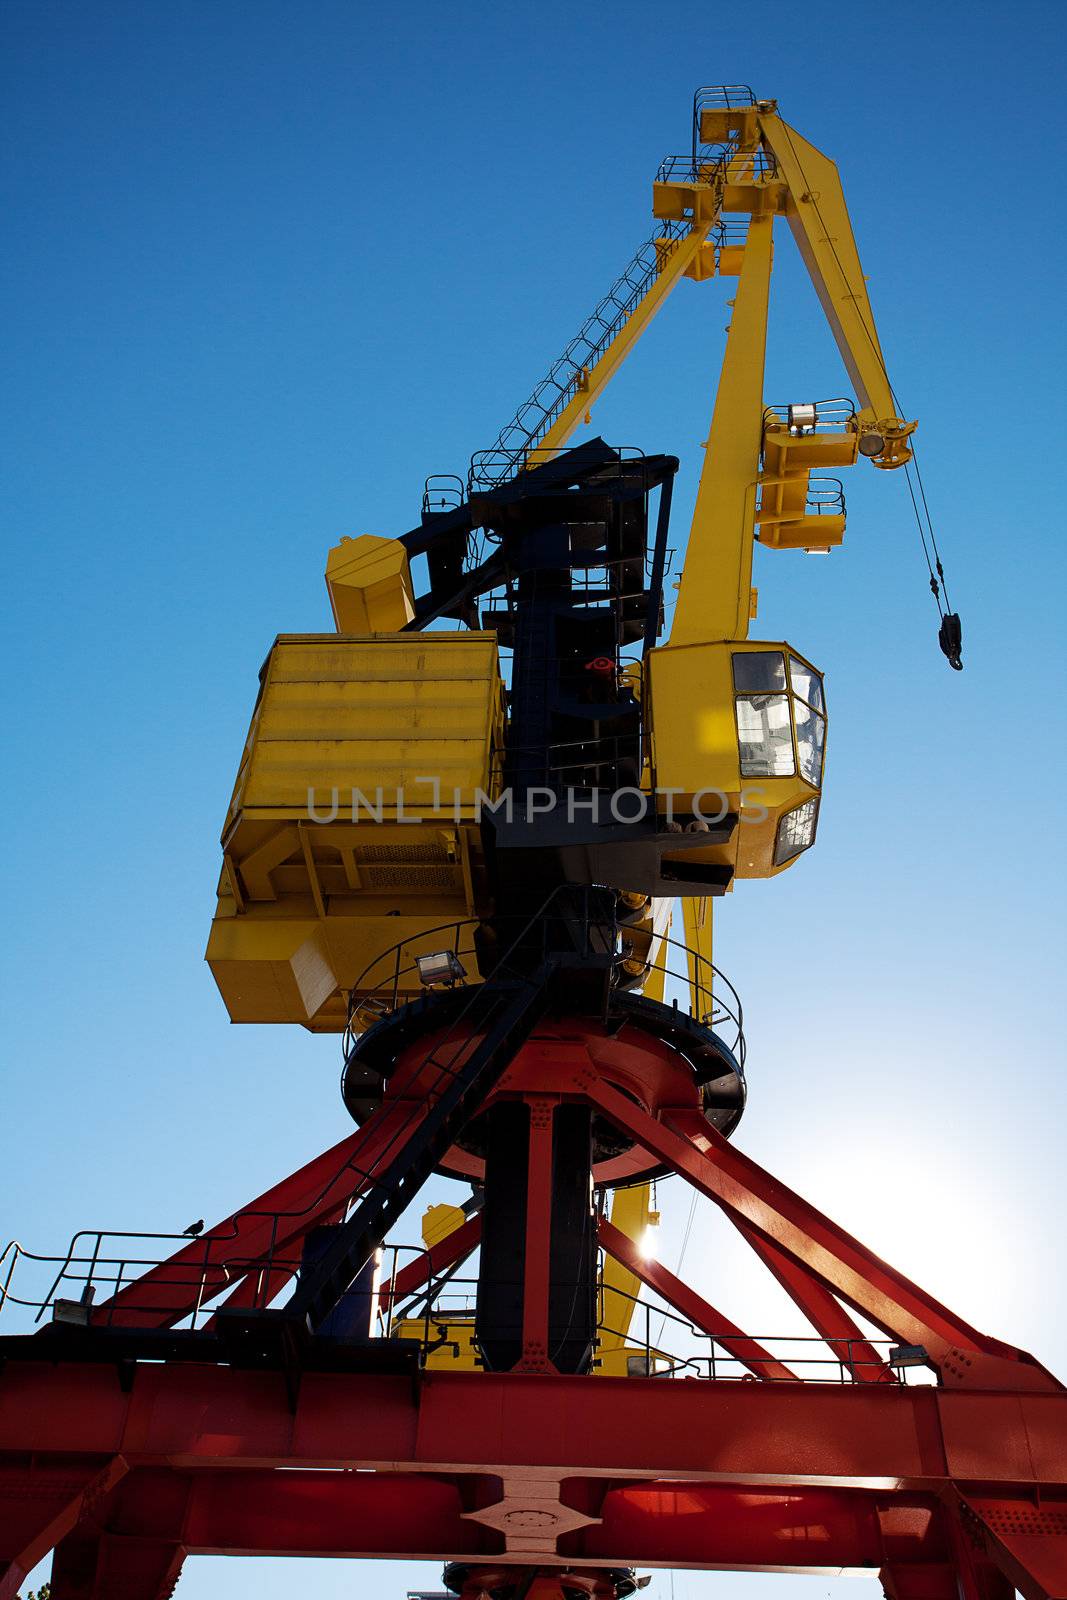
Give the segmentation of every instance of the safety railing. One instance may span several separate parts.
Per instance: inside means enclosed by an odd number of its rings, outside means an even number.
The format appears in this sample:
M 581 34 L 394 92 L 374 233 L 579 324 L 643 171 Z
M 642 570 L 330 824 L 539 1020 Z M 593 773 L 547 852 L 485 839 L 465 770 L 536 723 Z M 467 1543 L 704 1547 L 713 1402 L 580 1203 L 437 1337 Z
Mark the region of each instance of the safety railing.
M 39 1254 L 13 1240 L 0 1255 L 0 1311 L 5 1331 L 14 1331 L 12 1320 L 25 1322 L 29 1332 L 44 1319 L 105 1327 L 153 1324 L 188 1329 L 202 1328 L 217 1308 L 213 1303 L 250 1273 L 271 1278 L 276 1290 L 295 1277 L 300 1267 L 300 1257 L 284 1250 L 254 1257 L 236 1252 L 217 1259 L 217 1238 L 205 1237 L 202 1243 L 183 1234 L 101 1230 L 77 1232 L 64 1256 Z M 138 1300 L 136 1285 L 140 1277 L 154 1269 L 153 1292 Z M 161 1287 L 173 1296 L 168 1299 L 157 1292 Z M 172 1259 L 180 1252 L 187 1255 L 183 1262 Z
M 823 1339 L 815 1335 L 708 1333 L 667 1306 L 606 1283 L 599 1272 L 596 1289 L 598 1349 L 607 1337 L 617 1342 L 611 1359 L 630 1377 L 788 1380 L 781 1371 L 767 1371 L 768 1366 L 786 1369 L 796 1381 L 842 1384 L 870 1379 L 889 1367 L 899 1382 L 928 1384 L 938 1381 L 930 1365 L 916 1364 L 914 1351 L 877 1337 Z M 47 1320 L 109 1327 L 136 1326 L 139 1312 L 161 1323 L 170 1320 L 168 1308 L 155 1298 L 109 1305 L 119 1288 L 133 1286 L 138 1273 L 163 1264 L 168 1256 L 157 1247 L 175 1235 L 87 1232 L 77 1235 L 65 1257 L 52 1257 L 30 1252 L 13 1240 L 0 1254 L 0 1332 L 31 1332 Z M 426 1247 L 388 1245 L 380 1253 L 375 1282 L 369 1287 L 371 1336 L 414 1339 L 425 1358 L 450 1346 L 457 1359 L 463 1347 L 471 1348 L 478 1284 L 473 1276 L 458 1276 L 464 1260 L 435 1273 Z M 205 1275 L 171 1269 L 175 1291 L 186 1291 L 199 1280 L 204 1288 L 202 1303 L 185 1310 L 187 1293 L 176 1293 L 172 1312 L 183 1311 L 175 1327 L 203 1331 L 216 1309 L 209 1301 L 220 1292 Z M 275 1278 L 295 1284 L 302 1263 L 291 1255 L 274 1261 Z M 396 1285 L 404 1269 L 416 1268 L 417 1286 L 400 1293 Z M 235 1258 L 230 1265 L 234 1281 L 256 1263 Z M 17 1273 L 29 1279 L 25 1286 L 14 1282 Z M 594 1356 L 595 1365 L 604 1365 L 604 1355 Z M 462 1329 L 463 1340 L 449 1337 Z
M 747 240 L 750 219 L 743 217 L 726 217 L 720 219 L 711 237 L 712 242 L 720 249 L 743 246 Z
M 859 1337 L 826 1340 L 817 1335 L 741 1335 L 731 1328 L 718 1335 L 705 1331 L 666 1306 L 605 1283 L 599 1273 L 596 1287 L 597 1333 L 594 1368 L 607 1365 L 603 1351 L 605 1340 L 619 1341 L 608 1360 L 620 1367 L 619 1375 L 646 1377 L 818 1382 L 838 1385 L 872 1380 L 889 1369 L 899 1382 L 933 1384 L 937 1374 L 929 1367 L 891 1359 L 901 1349 L 892 1339 Z M 396 1296 L 390 1292 L 404 1253 L 401 1249 L 391 1260 L 391 1271 L 383 1267 L 378 1326 L 381 1336 L 410 1338 L 419 1344 L 424 1358 L 449 1349 L 457 1362 L 466 1351 L 466 1360 L 482 1364 L 473 1338 L 478 1286 L 475 1277 L 458 1275 L 454 1269 L 439 1274 L 408 1295 Z M 745 1359 L 736 1352 L 744 1345 Z
M 143 1325 L 145 1315 L 153 1326 L 196 1328 L 204 1311 L 248 1278 L 253 1292 L 242 1303 L 255 1309 L 269 1304 L 300 1269 L 292 1253 L 311 1228 L 333 1214 L 356 1197 L 381 1186 L 391 1158 L 421 1117 L 421 1106 L 414 1104 L 366 1166 L 349 1155 L 326 1177 L 316 1194 L 298 1209 L 276 1210 L 253 1206 L 234 1214 L 225 1225 L 200 1234 L 193 1229 L 179 1235 L 107 1230 L 80 1230 L 63 1258 L 39 1256 L 13 1244 L 0 1257 L 0 1270 L 6 1273 L 0 1311 L 10 1305 L 36 1307 L 38 1314 L 60 1302 L 67 1320 L 106 1326 Z M 451 1047 L 484 1017 L 475 1017 L 482 991 L 479 985 L 453 1018 L 443 1038 L 427 1052 L 419 1070 L 437 1074 L 422 1080 L 425 1097 L 434 1100 L 465 1067 Z M 51 1287 L 37 1299 L 15 1294 L 10 1280 L 19 1258 L 56 1267 Z M 528 919 L 515 918 L 514 940 L 503 949 L 496 970 L 502 976 L 510 976 L 512 954 L 563 891 L 556 889 Z M 267 1240 L 253 1254 L 239 1247 L 240 1225 L 251 1221 L 270 1225 Z M 164 1253 L 105 1249 L 105 1241 L 166 1241 L 174 1248 Z M 95 1291 L 104 1284 L 109 1300 L 100 1305 Z M 60 1287 L 72 1287 L 73 1295 L 59 1295 Z M 586 927 L 594 926 L 586 908 Z
M 587 945 L 603 949 L 605 939 L 617 962 L 616 987 L 627 993 L 640 992 L 654 975 L 666 1002 L 716 1033 L 743 1067 L 746 1054 L 743 1006 L 738 992 L 722 971 L 701 952 L 666 934 L 637 935 L 634 922 L 602 921 L 602 912 L 586 907 Z M 466 988 L 482 983 L 475 935 L 481 924 L 475 919 L 443 924 L 408 938 L 376 957 L 360 974 L 349 994 L 348 1021 L 341 1045 L 346 1063 L 357 1037 L 377 1018 L 391 1014 L 413 994 L 430 987 Z M 423 983 L 418 960 L 432 953 L 452 953 L 461 969 L 443 982 Z M 639 961 L 642 972 L 636 983 L 623 971 L 625 962 Z M 638 943 L 647 943 L 647 952 L 635 958 Z M 513 919 L 499 918 L 506 930 Z
M 630 1377 L 788 1380 L 781 1371 L 767 1371 L 769 1364 L 786 1369 L 796 1381 L 842 1384 L 870 1379 L 889 1367 L 900 1383 L 936 1383 L 932 1367 L 915 1363 L 915 1352 L 878 1337 L 824 1339 L 811 1335 L 708 1333 L 667 1306 L 605 1283 L 599 1272 L 596 1289 L 598 1349 L 608 1336 L 616 1344 L 612 1359 Z M 125 1301 L 118 1310 L 113 1302 L 117 1290 L 133 1286 L 139 1273 L 166 1263 L 167 1254 L 158 1247 L 184 1236 L 86 1231 L 77 1235 L 65 1257 L 39 1255 L 12 1241 L 0 1254 L 0 1332 L 31 1332 L 46 1320 L 110 1327 L 137 1325 L 139 1313 L 163 1324 L 181 1309 L 175 1327 L 202 1331 L 217 1308 L 209 1302 L 221 1292 L 204 1273 L 171 1269 L 176 1301 L 170 1309 L 157 1298 Z M 434 1273 L 427 1248 L 392 1244 L 381 1251 L 374 1285 L 369 1286 L 371 1336 L 414 1339 L 425 1358 L 450 1346 L 457 1359 L 463 1346 L 471 1347 L 478 1286 L 476 1277 L 457 1275 L 464 1262 Z M 284 1286 L 297 1281 L 302 1262 L 292 1255 L 275 1260 L 274 1273 Z M 407 1292 L 397 1292 L 398 1275 L 414 1266 L 419 1283 Z M 257 1263 L 235 1257 L 229 1265 L 234 1282 Z M 204 1286 L 202 1302 L 186 1310 L 187 1290 L 198 1282 Z M 25 1286 L 14 1281 L 17 1274 L 30 1279 Z M 460 1329 L 465 1339 L 449 1338 Z
M 856 415 L 854 402 L 845 396 L 802 403 L 767 404 L 764 409 L 764 424 L 783 423 L 793 436 L 813 434 L 842 434 L 851 430 Z
M 584 608 L 618 607 L 628 602 L 649 604 L 649 587 L 655 579 L 664 584 L 674 571 L 678 553 L 676 546 L 667 546 L 664 551 L 662 576 L 656 573 L 653 554 L 646 551 L 643 563 L 643 582 L 636 582 L 632 572 L 635 562 L 625 559 L 576 570 L 571 574 L 571 591 Z M 517 598 L 513 589 L 502 584 L 480 596 L 480 611 L 484 624 L 498 631 L 513 623 Z M 624 653 L 627 646 L 621 646 L 619 659 L 623 665 L 632 659 Z M 635 644 L 632 662 L 640 662 L 641 655 Z M 626 614 L 628 618 L 636 615 L 635 605 Z M 529 585 L 536 593 L 536 574 Z
M 610 445 L 614 458 L 603 461 L 593 470 L 586 467 L 581 468 L 583 483 L 608 485 L 625 481 L 639 492 L 649 493 L 657 486 L 661 473 L 660 467 L 652 463 L 646 464 L 646 452 L 639 447 L 627 445 Z M 509 452 L 497 446 L 474 455 L 468 483 L 472 493 L 498 488 L 508 477 Z M 557 448 L 531 445 L 523 453 L 523 470 L 531 470 L 554 460 L 561 454 Z M 541 494 L 556 497 L 567 487 L 555 476 L 547 481 L 541 483 L 536 477 L 523 487 L 529 499 Z
M 665 240 L 667 253 L 689 232 L 688 224 L 664 221 L 639 247 L 629 263 L 540 382 L 488 450 L 476 453 L 471 460 L 467 490 L 495 487 L 526 467 L 531 451 L 576 394 L 584 375 L 594 368 L 658 278 L 665 262 Z
M 422 511 L 424 515 L 442 511 L 458 509 L 463 503 L 465 496 L 465 485 L 463 479 L 453 474 L 432 474 L 425 479 L 422 501 Z
M 694 153 L 668 155 L 663 158 L 656 173 L 656 183 L 697 184 L 709 185 L 717 181 L 743 182 L 748 183 L 767 180 L 777 175 L 777 164 L 772 152 L 760 145 L 752 150 L 739 151 L 733 143 L 701 147 Z
M 699 143 L 699 113 L 705 109 L 743 109 L 756 104 L 754 92 L 748 84 L 730 84 L 728 85 L 701 85 L 694 91 L 693 106 L 694 140 Z
M 560 742 L 547 746 L 509 746 L 504 768 L 505 778 L 542 791 L 529 799 L 531 807 L 545 809 L 545 792 L 551 792 L 559 804 L 548 806 L 565 814 L 569 822 L 609 823 L 635 820 L 635 805 L 651 814 L 651 798 L 636 801 L 628 792 L 640 783 L 642 768 L 642 750 L 640 733 L 622 734 Z M 615 815 L 624 802 L 615 800 L 616 791 L 626 790 L 631 803 L 625 811 Z M 510 809 L 512 813 L 523 803 L 518 796 Z
M 612 556 L 602 549 L 590 552 L 585 565 L 574 565 L 570 572 L 570 592 L 582 605 L 616 605 L 624 601 L 647 601 L 650 584 L 664 580 L 673 569 L 677 554 L 676 546 L 668 545 L 663 549 L 663 574 L 657 573 L 655 551 L 645 547 Z M 514 589 L 503 582 L 480 596 L 482 610 L 491 612 L 496 624 L 515 610 L 516 598 Z M 540 589 L 538 573 L 524 574 L 524 596 L 537 597 Z M 545 574 L 546 593 L 559 594 L 555 579 L 552 574 Z M 486 544 L 497 543 L 496 536 L 486 539 Z
M 353 1197 L 379 1185 L 395 1148 L 408 1134 L 410 1121 L 399 1124 L 368 1165 L 351 1155 L 339 1161 L 304 1205 L 294 1209 L 244 1208 L 218 1228 L 177 1234 L 124 1230 L 80 1229 L 62 1257 L 37 1254 L 12 1241 L 0 1255 L 0 1312 L 62 1313 L 61 1320 L 107 1326 L 146 1325 L 198 1329 L 239 1285 L 244 1306 L 259 1307 L 274 1301 L 301 1269 L 297 1250 L 310 1227 L 337 1213 L 336 1196 Z M 508 977 L 515 952 L 522 948 L 525 966 L 539 938 L 547 954 L 553 921 L 564 917 L 578 955 L 613 955 L 619 969 L 632 951 L 633 924 L 621 924 L 607 908 L 612 899 L 605 891 L 583 886 L 565 886 L 552 890 L 531 917 L 505 919 L 493 973 Z M 718 969 L 679 942 L 667 938 L 651 945 L 645 967 L 683 983 L 693 974 L 690 1014 L 713 1028 L 728 1018 L 734 1025 L 733 1039 L 723 1038 L 744 1061 L 743 1021 L 739 996 Z M 472 990 L 423 1064 L 438 1076 L 425 1084 L 431 1098 L 458 1069 L 450 1046 L 461 1037 L 482 989 L 472 921 L 444 924 L 420 936 L 424 952 L 444 948 L 448 936 L 459 961 L 469 959 L 455 983 Z M 411 938 L 369 964 L 350 997 L 346 1055 L 357 1027 L 396 1007 L 411 990 L 423 987 Z M 13 1282 L 21 1262 L 40 1280 L 32 1294 Z M 257 1222 L 255 1251 L 242 1243 L 242 1224 Z
M 824 515 L 843 515 L 845 511 L 844 487 L 840 479 L 813 473 L 809 479 L 806 507 L 807 514 L 813 516 Z
M 730 85 L 709 85 L 698 87 L 693 96 L 692 130 L 692 153 L 695 161 L 699 150 L 708 148 L 701 139 L 701 113 L 705 110 L 739 110 L 749 108 L 756 104 L 754 93 L 750 86 L 743 84 Z

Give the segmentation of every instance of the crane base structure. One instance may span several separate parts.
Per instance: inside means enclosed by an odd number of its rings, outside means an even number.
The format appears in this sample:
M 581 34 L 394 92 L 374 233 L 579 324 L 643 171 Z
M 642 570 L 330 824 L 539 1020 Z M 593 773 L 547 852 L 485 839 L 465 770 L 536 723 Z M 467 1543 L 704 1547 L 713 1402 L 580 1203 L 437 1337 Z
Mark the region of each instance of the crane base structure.
M 428 1371 L 420 1342 L 313 1333 L 286 1312 L 250 1312 L 252 1282 L 286 1282 L 309 1234 L 358 1191 L 396 1127 L 400 1100 L 387 1099 L 353 1136 L 99 1305 L 84 1295 L 84 1316 L 0 1341 L 1 1600 L 12 1600 L 24 1575 L 54 1547 L 52 1600 L 164 1600 L 188 1553 L 442 1559 L 459 1595 L 564 1600 L 630 1593 L 635 1566 L 878 1574 L 890 1600 L 1046 1600 L 1067 1594 L 1067 1391 L 1029 1355 L 976 1332 L 736 1149 L 693 1106 L 641 1105 L 618 1088 L 606 1038 L 566 1039 L 541 1023 L 514 1052 L 489 1097 L 530 1110 L 521 1351 L 511 1371 Z M 705 1339 L 708 1354 L 661 1378 L 557 1372 L 548 1344 L 552 1127 L 565 1107 L 586 1107 L 721 1208 L 803 1312 L 838 1370 L 794 1371 L 599 1215 L 599 1247 L 622 1262 Z M 479 1247 L 484 1219 L 477 1214 L 378 1287 L 379 1300 L 398 1300 L 447 1273 Z M 426 1114 L 408 1121 L 389 1161 L 394 1173 L 418 1158 L 435 1105 L 425 1096 Z M 173 1324 L 225 1279 L 230 1303 L 198 1329 Z M 909 1356 L 932 1366 L 938 1383 L 904 1382 Z M 894 1349 L 866 1334 L 856 1315 L 888 1333 Z M 339 1231 L 358 1231 L 365 1197 Z M 285 1239 L 278 1218 L 300 1217 Z M 115 1270 L 97 1255 L 99 1281 Z

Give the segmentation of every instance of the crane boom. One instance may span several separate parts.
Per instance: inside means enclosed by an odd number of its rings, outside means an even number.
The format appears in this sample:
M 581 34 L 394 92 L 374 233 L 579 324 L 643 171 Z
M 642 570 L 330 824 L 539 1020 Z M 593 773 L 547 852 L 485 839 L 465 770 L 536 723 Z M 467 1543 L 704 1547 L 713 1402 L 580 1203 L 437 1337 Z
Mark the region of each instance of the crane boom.
M 774 100 L 728 110 L 712 107 L 699 110 L 692 157 L 666 158 L 654 183 L 653 208 L 663 232 L 643 245 L 575 338 L 481 460 L 489 465 L 489 481 L 551 458 L 570 440 L 682 276 L 700 280 L 735 271 L 739 247 L 729 240 L 723 220 L 736 215 L 787 217 L 860 403 L 855 428 L 862 452 L 883 469 L 901 466 L 911 457 L 905 442 L 916 426 L 898 416 L 836 164 L 779 117 Z
M 859 401 L 861 418 L 898 430 L 908 427 L 896 415 L 896 403 L 888 376 L 838 170 L 835 163 L 794 130 L 774 111 L 759 115 L 760 132 L 786 185 L 785 215 L 818 296 Z M 880 464 L 893 467 L 902 464 L 895 458 Z
M 749 228 L 726 349 L 687 548 L 686 562 L 671 632 L 671 644 L 679 645 L 711 639 L 746 638 L 751 614 L 751 577 L 756 490 L 762 437 L 763 389 L 768 305 L 773 252 L 771 215 L 754 217 Z

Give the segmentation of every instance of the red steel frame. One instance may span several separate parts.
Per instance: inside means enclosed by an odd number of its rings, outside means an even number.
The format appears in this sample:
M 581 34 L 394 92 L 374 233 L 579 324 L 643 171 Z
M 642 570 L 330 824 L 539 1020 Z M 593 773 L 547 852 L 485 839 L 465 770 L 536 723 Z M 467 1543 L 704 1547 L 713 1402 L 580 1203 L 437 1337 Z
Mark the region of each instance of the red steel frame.
M 470 1563 L 472 1596 L 494 1570 L 537 1568 L 531 1599 L 557 1600 L 562 1569 L 571 1588 L 603 1594 L 602 1569 L 629 1565 L 879 1574 L 890 1600 L 1042 1600 L 1067 1597 L 1067 1390 L 1030 1355 L 977 1332 L 719 1136 L 690 1105 L 648 1111 L 606 1080 L 586 1051 L 541 1040 L 521 1052 L 496 1092 L 531 1102 L 523 1357 L 514 1373 L 424 1371 L 420 1377 L 305 1371 L 296 1394 L 281 1373 L 212 1365 L 141 1363 L 120 1382 L 106 1363 L 11 1361 L 0 1378 L 0 1600 L 12 1600 L 25 1574 L 54 1547 L 53 1600 L 163 1600 L 189 1552 L 439 1558 Z M 851 1383 L 805 1382 L 664 1267 L 643 1260 L 623 1233 L 602 1220 L 600 1244 L 749 1370 L 750 1380 L 561 1377 L 547 1354 L 548 1228 L 553 1107 L 582 1099 L 721 1207 L 857 1380 Z M 357 1195 L 389 1141 L 410 1134 L 410 1106 L 386 1103 L 360 1130 L 93 1313 L 124 1326 L 171 1326 L 196 1302 L 203 1267 L 237 1305 L 280 1293 L 303 1236 Z M 938 1386 L 906 1386 L 877 1355 L 847 1307 L 896 1340 L 924 1347 L 941 1380 Z M 386 1303 L 408 1295 L 478 1246 L 476 1217 L 383 1288 Z

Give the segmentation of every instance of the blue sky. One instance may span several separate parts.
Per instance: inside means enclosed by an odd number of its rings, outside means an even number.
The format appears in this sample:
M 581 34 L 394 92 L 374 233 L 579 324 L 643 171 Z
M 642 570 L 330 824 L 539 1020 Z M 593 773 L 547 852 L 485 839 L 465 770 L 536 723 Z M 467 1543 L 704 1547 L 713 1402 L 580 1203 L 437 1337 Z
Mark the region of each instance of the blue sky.
M 759 553 L 760 635 L 787 638 L 827 671 L 832 726 L 818 848 L 783 879 L 743 885 L 720 910 L 717 954 L 746 1001 L 751 1096 L 740 1144 L 964 1315 L 1067 1373 L 1063 1187 L 1065 1094 L 1061 1053 L 1063 756 L 1058 727 L 1064 561 L 1054 460 L 1062 369 L 1062 10 L 1050 3 L 899 5 L 884 14 L 826 4 L 497 5 L 210 3 L 7 3 L 4 50 L 6 574 L 5 1159 L 0 1177 L 0 1234 L 47 1250 L 84 1225 L 170 1229 L 226 1211 L 344 1134 L 337 1042 L 278 1029 L 230 1028 L 202 958 L 217 876 L 218 836 L 263 657 L 275 632 L 328 628 L 324 553 L 343 533 L 402 531 L 416 522 L 424 475 L 465 469 L 539 377 L 648 231 L 650 180 L 662 154 L 685 149 L 695 84 L 744 79 L 840 163 L 894 385 L 919 424 L 922 467 L 965 632 L 965 674 L 951 674 L 936 648 L 936 616 L 901 475 L 853 471 L 846 547 L 826 561 Z M 722 349 L 726 286 L 683 284 L 594 416 L 608 440 L 681 455 L 674 536 L 685 530 Z M 778 243 L 766 395 L 772 401 L 845 392 L 844 372 L 787 234 Z M 237 1592 L 400 1595 L 419 1572 L 190 1561 L 179 1592 L 189 1600 Z M 678 1574 L 676 1597 L 874 1594 L 870 1582 Z M 725 1284 L 699 1242 L 686 1267 L 745 1321 L 741 1276 Z M 663 1256 L 675 1261 L 688 1202 L 665 1191 Z

